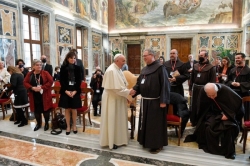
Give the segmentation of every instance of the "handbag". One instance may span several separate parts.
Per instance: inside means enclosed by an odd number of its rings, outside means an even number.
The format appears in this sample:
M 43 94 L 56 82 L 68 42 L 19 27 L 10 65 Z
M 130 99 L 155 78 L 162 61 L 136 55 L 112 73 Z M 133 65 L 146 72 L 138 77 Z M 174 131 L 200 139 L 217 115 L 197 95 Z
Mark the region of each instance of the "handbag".
M 55 116 L 52 120 L 52 129 L 51 134 L 53 135 L 57 135 L 61 133 L 63 129 L 64 131 L 67 127 L 65 116 L 59 112 L 57 112 Z

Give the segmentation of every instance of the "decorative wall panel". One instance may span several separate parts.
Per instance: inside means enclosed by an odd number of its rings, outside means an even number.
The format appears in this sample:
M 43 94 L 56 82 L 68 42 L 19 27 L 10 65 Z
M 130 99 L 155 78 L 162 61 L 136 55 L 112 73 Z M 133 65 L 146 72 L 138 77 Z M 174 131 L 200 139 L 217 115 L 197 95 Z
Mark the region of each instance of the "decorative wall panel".
M 43 27 L 42 29 L 43 33 L 42 31 L 43 35 L 43 42 L 45 43 L 49 43 L 49 16 L 47 15 L 43 15 L 42 18 L 42 23 L 43 21 L 42 27 Z
M 166 36 L 164 35 L 160 35 L 162 36 L 146 36 L 145 43 L 145 49 L 150 48 L 156 51 L 156 58 L 157 60 L 159 56 L 164 56 L 165 60 L 166 58 Z
M 18 59 L 20 44 L 19 40 L 16 26 L 18 25 L 18 13 L 16 9 L 11 6 L 9 7 L 4 5 L 0 5 L 0 60 L 4 61 L 5 65 L 5 67 L 11 66 L 15 66 L 15 62 L 17 58 Z
M 61 65 L 66 55 L 74 45 L 73 39 L 74 33 L 74 27 L 70 25 L 59 22 L 56 22 L 57 28 L 56 27 L 57 33 L 56 31 L 57 51 L 57 57 L 56 59 L 57 65 Z
M 101 51 L 102 47 L 102 38 L 101 34 L 100 34 L 93 32 L 92 33 L 92 47 L 93 63 L 93 69 L 95 69 L 95 67 L 100 66 L 102 66 L 102 49 Z
M 201 50 L 204 50 L 208 51 L 211 63 L 214 64 L 214 60 L 218 55 L 220 52 L 218 48 L 219 47 L 220 47 L 226 50 L 231 50 L 230 53 L 231 54 L 235 54 L 233 53 L 241 51 L 241 45 L 237 44 L 241 42 L 241 33 L 213 33 L 209 34 L 198 34 L 198 39 L 197 56 Z

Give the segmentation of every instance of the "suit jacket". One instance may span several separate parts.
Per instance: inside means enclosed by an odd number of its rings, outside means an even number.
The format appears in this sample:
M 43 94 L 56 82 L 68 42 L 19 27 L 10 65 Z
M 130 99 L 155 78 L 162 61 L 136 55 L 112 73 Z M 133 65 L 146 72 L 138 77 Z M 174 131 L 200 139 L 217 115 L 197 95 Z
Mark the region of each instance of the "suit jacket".
M 44 68 L 45 71 L 49 72 L 49 73 L 53 78 L 52 72 L 53 74 L 53 70 L 52 65 L 46 63 L 45 67 Z
M 185 63 L 187 70 L 190 70 L 188 69 L 193 68 L 193 66 L 191 66 L 190 62 L 189 61 Z M 193 60 L 193 61 L 193 65 L 195 64 L 199 62 L 195 60 Z
M 84 80 L 85 79 L 84 74 L 85 72 L 83 71 L 85 71 L 82 60 L 80 59 L 76 59 L 76 65 L 80 67 L 81 75 L 81 80 Z

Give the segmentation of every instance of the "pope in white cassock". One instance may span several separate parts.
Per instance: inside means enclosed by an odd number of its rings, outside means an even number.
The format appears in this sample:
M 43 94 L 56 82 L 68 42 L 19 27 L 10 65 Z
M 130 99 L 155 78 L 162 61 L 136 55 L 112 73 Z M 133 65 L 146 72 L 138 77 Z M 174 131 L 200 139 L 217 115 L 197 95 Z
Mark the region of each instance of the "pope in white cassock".
M 126 79 L 121 70 L 122 66 L 126 63 L 125 57 L 121 54 L 116 54 L 114 58 L 114 63 L 109 66 L 105 72 L 102 85 L 104 89 L 102 96 L 102 113 L 101 117 L 100 138 L 100 146 L 109 146 L 110 149 L 117 149 L 119 146 L 128 144 L 128 124 L 127 117 L 128 119 L 127 104 L 127 99 L 131 99 L 130 95 L 134 95 L 135 91 L 127 89 L 128 84 Z

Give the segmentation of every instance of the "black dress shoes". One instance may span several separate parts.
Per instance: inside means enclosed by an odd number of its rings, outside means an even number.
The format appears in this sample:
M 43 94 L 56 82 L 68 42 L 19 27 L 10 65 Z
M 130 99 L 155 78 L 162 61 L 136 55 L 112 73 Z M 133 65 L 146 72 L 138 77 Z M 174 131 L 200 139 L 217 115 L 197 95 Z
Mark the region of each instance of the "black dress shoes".
M 70 134 L 70 130 L 69 132 L 66 132 L 66 135 L 69 135 Z
M 22 121 L 21 122 L 18 126 L 18 127 L 22 127 L 28 124 L 28 121 L 26 119 Z
M 234 153 L 233 155 L 227 156 L 224 157 L 228 159 L 233 159 L 234 160 L 236 156 Z
M 114 144 L 113 147 L 113 149 L 117 149 L 118 147 L 118 146 Z
M 22 123 L 20 122 L 22 121 L 18 121 L 14 122 L 14 125 Z
M 49 129 L 49 125 L 50 124 L 46 123 L 45 122 L 44 131 L 47 131 Z
M 41 126 L 37 124 L 34 129 L 34 131 L 36 131 L 41 128 Z

